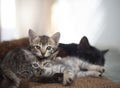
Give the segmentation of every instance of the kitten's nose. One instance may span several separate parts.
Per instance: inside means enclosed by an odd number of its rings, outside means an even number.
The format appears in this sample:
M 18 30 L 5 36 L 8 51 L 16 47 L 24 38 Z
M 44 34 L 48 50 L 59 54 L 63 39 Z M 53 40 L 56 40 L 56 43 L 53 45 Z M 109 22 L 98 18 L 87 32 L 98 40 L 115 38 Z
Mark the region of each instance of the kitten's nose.
M 45 50 L 41 50 L 42 57 L 43 56 L 45 55 Z

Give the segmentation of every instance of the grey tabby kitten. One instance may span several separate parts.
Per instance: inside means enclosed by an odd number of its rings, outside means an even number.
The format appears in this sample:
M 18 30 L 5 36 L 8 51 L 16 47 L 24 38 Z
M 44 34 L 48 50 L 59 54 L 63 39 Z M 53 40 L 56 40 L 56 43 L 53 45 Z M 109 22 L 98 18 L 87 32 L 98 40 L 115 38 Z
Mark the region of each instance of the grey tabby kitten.
M 41 60 L 53 58 L 54 54 L 55 56 L 57 52 L 58 54 L 58 49 L 57 51 L 59 42 L 60 34 L 59 32 L 58 32 L 54 34 L 50 37 L 45 35 L 39 36 L 34 32 L 31 30 L 29 32 L 29 39 L 32 53 L 33 52 L 37 57 L 38 55 L 38 58 L 41 62 Z
M 63 85 L 67 86 L 68 85 L 72 84 L 73 81 L 75 77 L 81 77 L 90 76 L 97 77 L 101 77 L 103 72 L 104 72 L 104 68 L 103 66 L 91 64 L 80 59 L 76 57 L 71 57 L 67 56 L 69 57 L 59 58 L 61 57 L 56 57 L 56 60 L 45 60 L 40 63 L 39 63 L 41 68 L 45 70 L 44 71 L 41 75 L 44 77 L 44 76 L 47 77 L 51 77 L 58 73 L 63 73 Z M 83 71 L 82 69 L 87 69 L 87 71 Z

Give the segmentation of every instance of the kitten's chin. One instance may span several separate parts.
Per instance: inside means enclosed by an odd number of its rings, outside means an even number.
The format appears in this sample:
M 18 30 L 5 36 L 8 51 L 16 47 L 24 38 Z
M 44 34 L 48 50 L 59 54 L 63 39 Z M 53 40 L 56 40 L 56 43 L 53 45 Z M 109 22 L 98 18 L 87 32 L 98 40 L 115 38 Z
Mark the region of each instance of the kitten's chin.
M 33 53 L 40 59 L 38 60 L 42 60 L 48 58 L 50 56 L 44 56 L 43 54 L 43 56 L 36 53 Z
M 46 56 L 38 56 L 42 59 L 47 58 Z
M 45 56 L 37 55 L 39 58 L 44 59 L 48 58 L 50 56 Z

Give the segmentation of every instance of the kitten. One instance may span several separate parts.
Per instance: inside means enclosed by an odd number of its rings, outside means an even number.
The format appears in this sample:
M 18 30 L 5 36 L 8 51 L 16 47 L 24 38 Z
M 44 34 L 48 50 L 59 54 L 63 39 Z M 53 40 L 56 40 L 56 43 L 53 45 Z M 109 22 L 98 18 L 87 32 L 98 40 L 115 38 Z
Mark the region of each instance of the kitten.
M 31 53 L 32 52 L 37 56 L 39 57 L 39 60 L 43 60 L 49 58 L 49 59 L 55 55 L 55 53 L 58 53 L 58 49 L 57 51 L 59 42 L 60 34 L 59 32 L 58 32 L 54 34 L 50 37 L 45 35 L 41 36 L 39 36 L 34 32 L 31 30 L 29 32 L 29 40 L 31 49 Z
M 104 57 L 107 52 L 108 52 L 108 48 L 107 50 L 102 50 L 102 51 L 93 46 L 90 45 L 88 40 L 87 37 L 84 36 L 84 38 L 83 36 L 79 44 L 71 43 L 73 44 L 64 44 L 60 43 L 59 46 L 59 52 L 57 56 L 65 57 L 68 56 L 76 56 L 82 59 L 83 60 L 84 60 L 92 64 L 94 64 L 104 66 L 105 62 L 105 58 Z
M 54 76 L 54 75 L 59 73 L 63 74 L 63 81 L 62 79 L 63 85 L 67 86 L 70 85 L 71 85 L 75 77 L 83 77 L 87 76 L 100 77 L 104 71 L 104 67 L 102 66 L 91 64 L 80 59 L 81 58 L 75 57 L 67 56 L 69 57 L 64 57 L 60 59 L 59 58 L 61 57 L 56 57 L 56 59 L 54 60 L 43 60 L 43 61 L 39 63 L 41 68 L 45 70 L 44 71 L 41 75 L 44 77 L 50 77 Z M 87 71 L 83 71 L 80 69 L 87 69 Z M 61 81 L 61 79 L 57 78 L 60 79 L 56 81 Z M 58 76 L 59 78 L 59 75 Z
M 22 78 L 24 79 L 28 79 L 28 80 L 34 77 L 40 77 L 40 75 L 43 71 L 39 65 L 38 66 L 39 61 L 38 60 L 30 51 L 26 49 L 18 48 L 19 49 L 14 49 L 9 52 L 5 57 L 1 63 L 0 67 L 1 69 L 2 74 L 5 79 L 9 81 L 9 87 L 7 88 L 18 88 L 20 83 L 20 79 Z

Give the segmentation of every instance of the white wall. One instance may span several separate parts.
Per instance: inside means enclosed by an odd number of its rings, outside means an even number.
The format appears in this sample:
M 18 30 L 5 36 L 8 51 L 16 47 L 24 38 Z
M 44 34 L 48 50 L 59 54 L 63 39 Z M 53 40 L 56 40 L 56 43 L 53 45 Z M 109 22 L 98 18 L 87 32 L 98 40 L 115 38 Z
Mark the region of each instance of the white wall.
M 31 29 L 35 30 L 38 34 L 42 35 L 44 34 L 49 35 L 55 31 L 51 28 L 51 7 L 54 2 L 54 0 L 16 0 L 16 10 L 17 18 L 16 16 L 17 24 L 17 29 L 19 30 L 20 36 L 27 36 L 26 33 L 27 33 L 29 29 Z
M 62 36 L 61 37 L 61 42 L 68 43 L 74 42 L 78 43 L 82 36 L 87 36 L 91 44 L 103 48 L 115 49 L 120 50 L 120 12 L 120 0 L 58 0 L 53 9 L 54 9 L 53 12 L 54 17 L 53 18 L 53 22 L 56 28 L 56 29 L 60 31 Z
M 2 36 L 2 41 L 14 39 L 18 39 L 19 38 L 28 36 L 28 31 L 29 29 L 33 29 L 35 31 L 39 34 L 42 35 L 47 34 L 45 35 L 50 35 L 54 33 L 55 31 L 56 30 L 52 29 L 51 24 L 51 7 L 55 0 L 0 0 L 1 5 L 0 8 L 1 6 L 0 14 L 1 12 L 0 19 L 1 17 L 0 22 L 0 26 L 2 33 L 1 32 L 0 36 Z
M 101 6 L 102 4 L 102 6 L 105 10 L 105 18 L 102 24 L 103 26 L 104 24 L 104 29 L 103 31 L 96 42 L 96 45 L 102 45 L 109 48 L 114 48 L 120 51 L 120 0 L 103 0 Z

